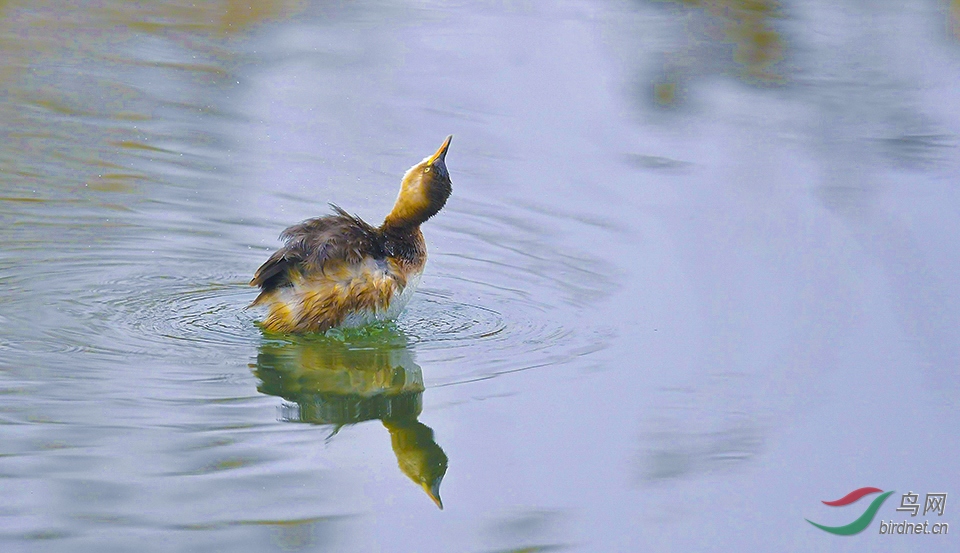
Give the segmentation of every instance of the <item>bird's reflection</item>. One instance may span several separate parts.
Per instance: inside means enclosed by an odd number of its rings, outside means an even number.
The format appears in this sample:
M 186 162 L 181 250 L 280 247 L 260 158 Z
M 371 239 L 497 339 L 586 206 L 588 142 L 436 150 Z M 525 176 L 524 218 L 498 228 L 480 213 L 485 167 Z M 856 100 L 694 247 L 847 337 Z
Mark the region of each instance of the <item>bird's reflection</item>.
M 414 361 L 405 335 L 391 325 L 324 336 L 265 338 L 260 347 L 254 374 L 261 380 L 258 391 L 281 397 L 294 404 L 284 407 L 283 420 L 334 426 L 334 434 L 344 426 L 370 420 L 380 420 L 391 436 L 391 444 L 402 472 L 421 487 L 442 510 L 439 487 L 447 468 L 448 458 L 434 439 L 433 430 L 417 420 L 422 408 L 423 379 L 421 369 Z

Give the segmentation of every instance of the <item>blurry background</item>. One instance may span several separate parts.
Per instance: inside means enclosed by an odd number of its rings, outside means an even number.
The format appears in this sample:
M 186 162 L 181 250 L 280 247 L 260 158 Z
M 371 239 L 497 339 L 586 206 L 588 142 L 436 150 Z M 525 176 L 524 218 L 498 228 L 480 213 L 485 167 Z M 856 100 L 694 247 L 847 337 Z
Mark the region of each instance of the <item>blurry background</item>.
M 859 536 L 838 539 L 805 523 L 847 524 L 863 511 L 821 505 L 865 485 L 896 491 L 877 518 L 904 520 L 895 509 L 903 492 L 948 492 L 944 520 L 960 530 L 956 507 L 960 372 L 960 155 L 960 4 L 955 1 L 886 2 L 757 0 L 496 2 L 365 1 L 57 2 L 0 0 L 0 542 L 4 551 L 764 551 L 930 551 L 955 547 L 956 536 L 878 536 L 876 523 Z M 444 210 L 424 227 L 431 256 L 419 293 L 398 323 L 364 334 L 295 341 L 261 336 L 247 283 L 287 225 L 327 212 L 330 201 L 377 224 L 391 207 L 403 171 L 436 149 L 447 134 L 455 134 L 448 159 L 455 192 Z M 418 483 L 444 462 L 439 511 Z

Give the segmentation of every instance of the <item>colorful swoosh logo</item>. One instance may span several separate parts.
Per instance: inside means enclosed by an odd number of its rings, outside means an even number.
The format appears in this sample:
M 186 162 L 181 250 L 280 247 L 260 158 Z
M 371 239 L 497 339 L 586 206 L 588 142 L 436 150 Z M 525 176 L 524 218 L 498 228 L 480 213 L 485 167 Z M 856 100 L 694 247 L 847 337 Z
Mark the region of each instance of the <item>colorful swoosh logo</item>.
M 888 491 L 875 498 L 861 516 L 849 524 L 842 526 L 838 526 L 834 527 L 822 525 L 806 519 L 812 525 L 824 531 L 838 535 L 853 535 L 861 532 L 869 526 L 879 509 L 884 502 L 894 491 Z M 880 489 L 869 487 L 865 487 L 853 491 L 838 500 L 832 501 L 821 501 L 825 504 L 831 506 L 845 506 L 853 503 L 867 495 L 884 491 Z
M 882 489 L 871 487 L 864 487 L 851 492 L 842 498 L 834 501 L 823 501 L 821 502 L 829 506 L 844 506 L 855 502 L 865 496 L 874 493 L 882 492 Z

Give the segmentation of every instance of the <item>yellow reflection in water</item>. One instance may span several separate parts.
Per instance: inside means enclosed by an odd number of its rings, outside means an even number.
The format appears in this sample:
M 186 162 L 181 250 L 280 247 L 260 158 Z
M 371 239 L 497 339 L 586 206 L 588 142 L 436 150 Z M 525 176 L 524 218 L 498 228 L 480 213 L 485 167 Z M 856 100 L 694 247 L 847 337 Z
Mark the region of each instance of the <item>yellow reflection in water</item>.
M 763 84 L 783 83 L 784 77 L 776 66 L 784 57 L 784 41 L 773 25 L 773 21 L 781 16 L 779 0 L 675 0 L 683 5 L 703 12 L 708 15 L 712 23 L 719 23 L 719 29 L 710 25 L 698 31 L 688 28 L 691 35 L 705 35 L 707 43 L 730 43 L 734 44 L 733 59 L 741 69 L 740 77 L 747 81 Z M 667 75 L 653 84 L 654 101 L 662 105 L 670 105 L 678 102 L 680 90 L 679 73 L 693 65 L 688 58 L 697 54 L 685 51 L 668 54 L 669 63 L 672 67 L 667 68 Z
M 254 372 L 261 381 L 258 391 L 281 397 L 293 403 L 285 412 L 284 420 L 335 426 L 335 434 L 342 426 L 379 419 L 390 434 L 392 447 L 402 472 L 422 488 L 438 507 L 442 508 L 439 492 L 440 484 L 447 468 L 448 458 L 435 440 L 431 429 L 417 420 L 422 408 L 423 379 L 421 369 L 414 361 L 406 336 L 392 325 L 324 336 L 265 338 L 261 345 Z
M 956 38 L 960 39 L 960 0 L 952 0 L 949 11 L 948 20 L 948 24 L 953 33 Z
M 780 16 L 778 0 L 714 0 L 704 3 L 704 7 L 714 16 L 722 18 L 726 21 L 726 34 L 728 39 L 736 44 L 734 60 L 742 65 L 747 75 L 760 80 L 774 82 L 782 80 L 782 76 L 772 68 L 783 58 L 783 42 L 780 36 L 771 26 L 771 20 Z
M 111 12 L 133 29 L 146 31 L 175 30 L 188 30 L 208 33 L 229 34 L 245 30 L 254 25 L 275 19 L 288 17 L 301 10 L 303 2 L 299 0 L 227 0 L 200 2 L 174 1 L 147 3 L 115 2 L 111 7 Z
M 176 143 L 175 137 L 159 136 L 149 123 L 163 106 L 174 106 L 181 98 L 191 98 L 190 103 L 181 105 L 184 115 L 214 110 L 230 72 L 230 49 L 224 46 L 229 38 L 269 21 L 290 17 L 302 9 L 303 0 L 215 0 L 195 2 L 185 0 L 68 2 L 45 0 L 0 0 L 0 118 L 6 125 L 0 132 L 6 147 L 0 147 L 0 167 L 6 175 L 36 175 L 52 187 L 111 193 L 134 191 L 148 176 L 130 167 L 139 153 L 125 145 L 146 145 L 150 138 Z M 99 166 L 105 163 L 126 169 L 104 175 Z M 170 49 L 156 48 L 156 35 L 170 41 Z M 38 182 L 21 182 L 23 189 L 36 190 Z M 172 59 L 150 57 L 162 51 Z M 151 86 L 159 81 L 166 87 Z

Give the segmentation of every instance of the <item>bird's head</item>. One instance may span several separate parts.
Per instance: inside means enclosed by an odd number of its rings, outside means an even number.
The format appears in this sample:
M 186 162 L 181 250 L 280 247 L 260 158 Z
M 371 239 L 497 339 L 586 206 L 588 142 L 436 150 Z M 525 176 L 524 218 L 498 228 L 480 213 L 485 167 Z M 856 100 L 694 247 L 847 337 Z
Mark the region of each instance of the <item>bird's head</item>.
M 440 211 L 452 191 L 452 185 L 445 161 L 445 157 L 453 135 L 447 137 L 437 151 L 409 169 L 403 177 L 399 194 L 396 203 L 384 222 L 383 227 L 401 229 L 418 226 Z

